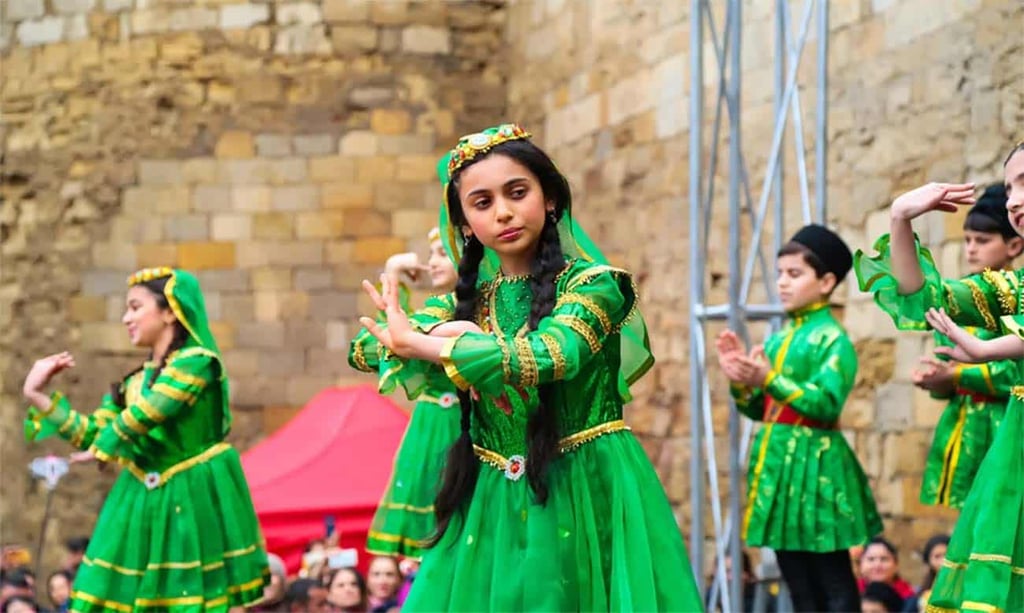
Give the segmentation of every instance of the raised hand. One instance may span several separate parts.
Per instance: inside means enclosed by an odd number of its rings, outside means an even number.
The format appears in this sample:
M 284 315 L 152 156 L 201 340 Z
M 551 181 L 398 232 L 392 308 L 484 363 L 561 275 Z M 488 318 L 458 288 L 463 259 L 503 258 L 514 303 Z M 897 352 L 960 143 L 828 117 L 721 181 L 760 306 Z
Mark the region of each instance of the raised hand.
M 932 308 L 927 311 L 924 317 L 933 328 L 946 336 L 955 345 L 951 347 L 940 346 L 935 348 L 935 354 L 943 355 L 957 361 L 969 363 L 976 363 L 988 361 L 994 358 L 987 356 L 986 342 L 971 334 L 954 322 L 944 310 Z
M 409 337 L 418 333 L 412 327 L 406 314 L 402 309 L 399 302 L 398 285 L 385 274 L 381 274 L 382 291 L 379 293 L 368 280 L 363 281 L 362 286 L 377 308 L 384 311 L 386 316 L 387 328 L 380 327 L 374 319 L 367 317 L 361 317 L 360 322 L 380 343 L 396 354 L 403 357 L 409 357 L 407 353 Z
M 396 254 L 388 258 L 385 266 L 385 273 L 397 281 L 401 275 L 405 275 L 415 282 L 419 277 L 420 273 L 429 271 L 429 267 L 421 263 L 417 254 L 413 252 Z
M 912 382 L 918 387 L 935 393 L 946 394 L 953 392 L 953 381 L 955 364 L 948 361 L 939 360 L 929 356 L 925 356 L 920 359 L 922 367 L 914 370 L 911 374 Z
M 955 212 L 959 206 L 973 205 L 975 201 L 974 195 L 975 183 L 930 183 L 903 194 L 896 198 L 891 207 L 892 216 L 900 219 L 911 220 L 929 211 L 938 210 L 949 212 Z
M 431 329 L 430 336 L 447 337 L 456 337 L 466 332 L 471 332 L 482 333 L 482 329 L 476 324 L 472 322 L 463 320 L 455 320 L 440 324 Z
M 26 377 L 23 386 L 23 392 L 26 397 L 41 392 L 48 384 L 53 377 L 64 370 L 75 366 L 75 360 L 69 352 L 65 351 L 42 358 L 36 361 Z

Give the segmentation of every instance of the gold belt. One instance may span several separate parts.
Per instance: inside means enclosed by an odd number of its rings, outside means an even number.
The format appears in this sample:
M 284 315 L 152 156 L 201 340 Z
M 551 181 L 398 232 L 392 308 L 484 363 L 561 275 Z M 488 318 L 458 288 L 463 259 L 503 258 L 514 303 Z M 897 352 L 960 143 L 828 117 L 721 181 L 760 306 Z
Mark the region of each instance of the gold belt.
M 525 472 L 526 458 L 518 454 L 506 457 L 494 451 L 474 445 L 474 452 L 481 461 L 503 471 L 508 479 L 515 481 L 522 477 Z M 571 452 L 583 444 L 607 434 L 630 429 L 623 420 L 616 420 L 595 426 L 560 439 L 559 444 L 559 452 L 563 454 Z
M 129 461 L 121 461 L 125 468 L 141 481 L 147 488 L 151 490 L 161 486 L 167 482 L 174 476 L 199 464 L 207 461 L 231 448 L 230 443 L 222 442 L 210 447 L 198 454 L 180 462 L 160 472 L 154 471 L 145 471 L 133 462 Z

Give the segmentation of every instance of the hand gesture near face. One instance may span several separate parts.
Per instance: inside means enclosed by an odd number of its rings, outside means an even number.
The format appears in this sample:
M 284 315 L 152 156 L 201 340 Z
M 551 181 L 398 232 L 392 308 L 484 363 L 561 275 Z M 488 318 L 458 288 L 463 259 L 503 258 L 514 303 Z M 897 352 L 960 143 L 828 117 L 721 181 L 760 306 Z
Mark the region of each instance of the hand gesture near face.
M 891 209 L 891 216 L 906 220 L 911 220 L 929 211 L 936 210 L 948 212 L 956 212 L 960 206 L 973 205 L 975 201 L 974 194 L 975 185 L 971 183 L 954 184 L 950 183 L 930 183 L 900 195 L 893 203 Z

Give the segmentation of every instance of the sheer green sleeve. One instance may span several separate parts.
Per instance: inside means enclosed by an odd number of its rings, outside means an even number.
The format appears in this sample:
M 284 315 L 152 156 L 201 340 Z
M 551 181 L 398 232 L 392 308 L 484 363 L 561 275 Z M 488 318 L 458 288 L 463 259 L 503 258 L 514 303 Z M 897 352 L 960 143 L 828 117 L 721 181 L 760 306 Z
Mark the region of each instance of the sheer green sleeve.
M 131 457 L 128 449 L 155 427 L 189 409 L 195 404 L 203 390 L 219 376 L 219 363 L 213 354 L 201 348 L 190 348 L 181 351 L 164 366 L 151 386 L 142 385 L 138 398 L 133 401 L 99 433 L 90 449 L 100 459 L 108 461 L 116 457 Z
M 626 322 L 636 303 L 636 290 L 628 273 L 608 267 L 594 268 L 584 270 L 568 282 L 558 298 L 551 314 L 543 319 L 536 329 L 522 336 L 497 337 L 478 333 L 466 333 L 449 341 L 442 352 L 442 362 L 449 377 L 460 389 L 476 388 L 479 392 L 493 396 L 501 395 L 505 383 L 526 389 L 557 380 L 570 380 L 601 350 L 610 336 L 618 334 L 620 326 Z
M 1013 360 L 999 360 L 993 362 L 978 364 L 958 364 L 954 371 L 954 385 L 965 390 L 997 398 L 1008 398 L 1011 394 L 1013 388 L 1020 383 L 1018 363 Z
M 91 446 L 99 432 L 109 425 L 118 415 L 120 408 L 114 404 L 110 394 L 105 395 L 99 407 L 87 416 L 73 409 L 65 395 L 60 392 L 54 392 L 51 396 L 51 405 L 45 413 L 33 407 L 29 410 L 28 417 L 25 421 L 25 433 L 27 441 L 40 441 L 55 435 L 65 439 L 78 449 L 86 449 Z
M 730 383 L 730 392 L 735 402 L 737 409 L 745 416 L 756 421 L 762 421 L 764 414 L 764 394 L 762 389 L 758 388 L 753 388 L 740 384 Z
M 809 379 L 798 381 L 773 369 L 766 378 L 764 389 L 773 399 L 792 408 L 803 416 L 819 421 L 832 422 L 837 421 L 854 383 L 858 368 L 857 356 L 853 345 L 845 334 L 835 334 L 824 344 L 806 349 L 815 353 L 813 357 L 814 370 Z
M 854 257 L 854 267 L 861 290 L 873 293 L 877 305 L 891 317 L 900 330 L 923 330 L 930 329 L 923 315 L 930 308 L 943 308 L 959 325 L 980 327 L 990 331 L 999 331 L 998 318 L 1002 315 L 1009 315 L 1016 312 L 1016 293 L 1017 277 L 1012 273 L 990 270 L 958 280 L 943 279 L 939 273 L 929 250 L 916 243 L 919 261 L 925 282 L 918 291 L 906 295 L 898 293 L 898 285 L 891 269 L 890 236 L 885 234 L 873 245 L 878 255 L 869 257 L 859 250 Z

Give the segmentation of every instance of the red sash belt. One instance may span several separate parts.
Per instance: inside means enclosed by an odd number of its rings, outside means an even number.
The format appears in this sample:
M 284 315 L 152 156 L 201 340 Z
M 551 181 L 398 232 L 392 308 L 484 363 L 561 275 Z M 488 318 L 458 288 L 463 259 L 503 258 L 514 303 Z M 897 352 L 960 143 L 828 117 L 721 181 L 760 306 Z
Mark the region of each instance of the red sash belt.
M 969 390 L 959 387 L 954 390 L 957 395 L 970 397 L 972 401 L 979 403 L 997 402 L 1001 402 L 1002 399 L 989 395 Z
M 774 423 L 788 425 L 802 426 L 819 429 L 828 430 L 832 430 L 836 428 L 836 424 L 815 420 L 802 415 L 796 411 L 791 406 L 781 404 L 772 398 L 766 395 L 765 400 L 763 419 L 764 423 Z

